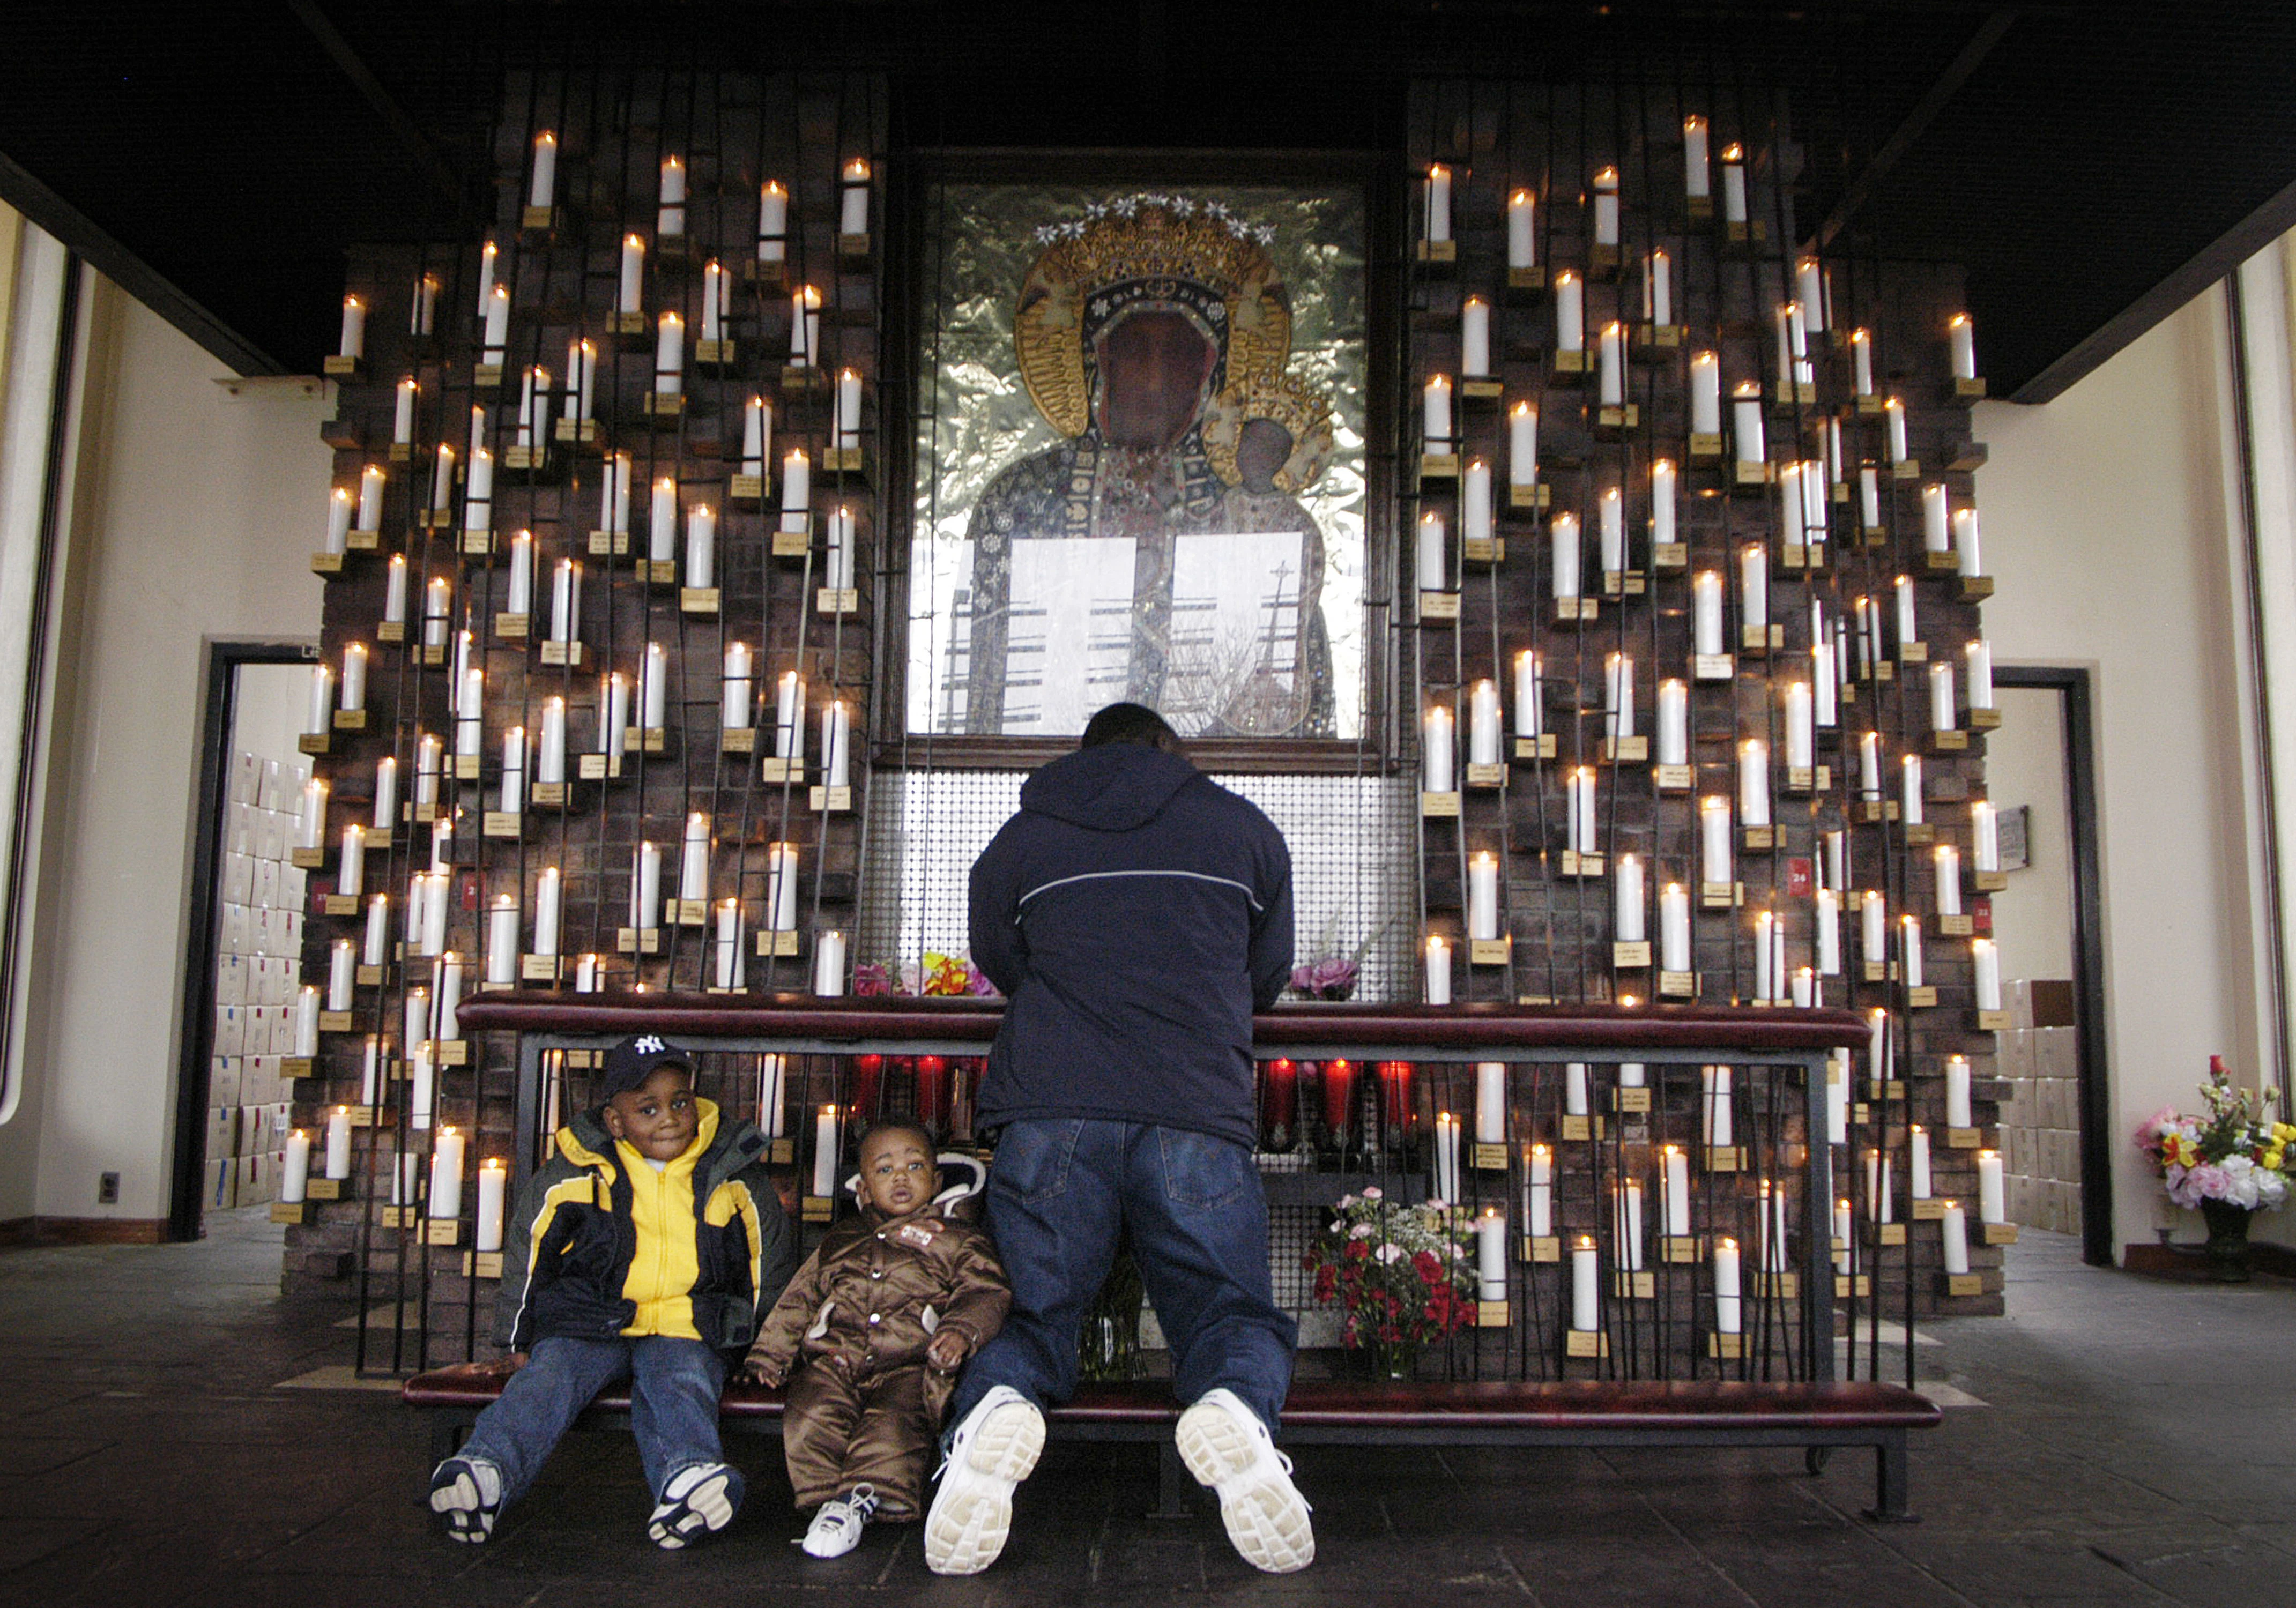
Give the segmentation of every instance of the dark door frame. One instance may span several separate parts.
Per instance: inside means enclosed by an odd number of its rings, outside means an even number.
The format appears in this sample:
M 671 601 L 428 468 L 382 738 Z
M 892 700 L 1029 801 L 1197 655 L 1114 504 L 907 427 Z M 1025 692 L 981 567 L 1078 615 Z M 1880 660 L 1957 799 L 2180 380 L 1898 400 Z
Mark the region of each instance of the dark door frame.
M 201 1234 L 206 1105 L 209 1087 L 222 849 L 227 812 L 231 742 L 236 709 L 237 671 L 248 664 L 299 664 L 315 660 L 318 648 L 312 643 L 279 640 L 211 640 L 207 644 L 201 693 L 201 743 L 195 784 L 194 832 L 190 874 L 192 915 L 181 981 L 181 1030 L 168 1235 L 172 1242 L 196 1240 Z
M 2103 899 L 2095 783 L 2092 671 L 2084 668 L 2047 666 L 2001 666 L 1993 674 L 1997 686 L 2051 691 L 2058 693 L 2064 736 L 2062 761 L 2071 890 L 2082 1197 L 2082 1249 L 2085 1263 L 2105 1267 L 2115 1266 L 2112 1189 L 2113 1118 L 2111 1102 L 2103 933 Z

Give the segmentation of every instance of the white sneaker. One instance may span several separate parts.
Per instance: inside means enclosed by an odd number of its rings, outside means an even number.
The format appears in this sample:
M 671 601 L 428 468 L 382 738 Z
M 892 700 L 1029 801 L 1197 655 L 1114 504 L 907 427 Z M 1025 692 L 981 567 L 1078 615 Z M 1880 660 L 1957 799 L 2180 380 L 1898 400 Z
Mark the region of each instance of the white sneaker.
M 1291 1459 L 1275 1450 L 1267 1425 L 1229 1390 L 1210 1390 L 1181 1415 L 1176 1429 L 1177 1448 L 1193 1477 L 1217 1492 L 1228 1537 L 1240 1555 L 1256 1568 L 1273 1573 L 1292 1572 L 1311 1563 L 1316 1551 L 1308 1505 L 1292 1484 Z
M 658 1546 L 671 1551 L 724 1530 L 731 1522 L 742 1500 L 742 1483 L 739 1473 L 726 1464 L 696 1464 L 676 1473 L 665 1483 L 660 1501 L 649 1519 L 647 1533 Z
M 843 1498 L 832 1498 L 817 1511 L 804 1538 L 799 1543 L 807 1555 L 823 1559 L 840 1557 L 855 1549 L 879 1502 L 873 1485 L 862 1482 Z
M 445 1532 L 455 1541 L 481 1544 L 489 1538 L 502 1500 L 503 1482 L 498 1466 L 485 1459 L 458 1456 L 445 1460 L 434 1470 L 428 1502 Z
M 1007 1385 L 992 1388 L 955 1430 L 927 1519 L 924 1541 L 927 1566 L 939 1575 L 967 1575 L 979 1572 L 997 1559 L 1009 1534 L 1013 1489 L 1033 1471 L 1046 1436 L 1044 1418 L 1036 1406 Z

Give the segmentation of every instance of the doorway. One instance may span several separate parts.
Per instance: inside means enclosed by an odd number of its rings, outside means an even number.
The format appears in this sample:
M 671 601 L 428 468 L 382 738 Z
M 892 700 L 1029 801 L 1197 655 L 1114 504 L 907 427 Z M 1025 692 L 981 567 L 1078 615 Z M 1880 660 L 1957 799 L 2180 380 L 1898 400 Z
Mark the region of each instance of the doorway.
M 294 999 L 299 980 L 305 871 L 292 864 L 298 819 L 312 762 L 298 746 L 306 721 L 314 648 L 289 642 L 209 644 L 206 677 L 197 833 L 192 866 L 193 909 L 183 982 L 183 1021 L 169 1233 L 176 1241 L 199 1238 L 208 1212 L 263 1206 L 275 1196 L 292 1090 L 280 1062 L 293 1053 Z
M 2090 671 L 2083 668 L 2003 667 L 1994 673 L 2003 724 L 1988 740 L 1987 791 L 1997 809 L 2008 886 L 1991 898 L 1992 922 L 2013 1026 L 1997 1036 L 1997 1066 L 2013 1090 L 2002 1111 L 2012 1218 L 2030 1227 L 2079 1235 L 2085 1262 L 2112 1267 L 2111 1136 Z

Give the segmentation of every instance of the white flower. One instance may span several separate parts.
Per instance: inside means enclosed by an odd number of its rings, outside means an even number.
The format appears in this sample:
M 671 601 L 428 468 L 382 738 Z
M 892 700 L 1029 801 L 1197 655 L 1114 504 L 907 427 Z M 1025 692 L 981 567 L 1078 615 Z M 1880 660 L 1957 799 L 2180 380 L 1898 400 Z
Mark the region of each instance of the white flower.
M 1384 1198 L 1383 1192 L 1378 1185 L 1369 1185 L 1361 1192 L 1361 1198 L 1366 1202 L 1377 1201 Z
M 1366 1222 L 1355 1225 L 1349 1232 L 1348 1237 L 1351 1239 L 1365 1240 L 1372 1238 L 1375 1232 L 1374 1227 Z
M 1378 1246 L 1372 1253 L 1374 1259 L 1385 1265 L 1391 1265 L 1404 1259 L 1408 1253 L 1400 1246 L 1390 1242 Z

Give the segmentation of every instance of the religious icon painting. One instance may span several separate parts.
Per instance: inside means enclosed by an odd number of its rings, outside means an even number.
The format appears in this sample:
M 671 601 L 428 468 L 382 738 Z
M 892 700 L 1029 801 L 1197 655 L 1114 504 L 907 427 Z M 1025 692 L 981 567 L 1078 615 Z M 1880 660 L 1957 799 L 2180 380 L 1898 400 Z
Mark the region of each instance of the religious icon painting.
M 1354 742 L 1365 728 L 1365 204 L 1361 186 L 1334 181 L 1279 186 L 939 183 L 927 191 L 918 360 L 915 514 L 908 590 L 907 722 L 912 734 L 1071 738 L 1095 708 L 1123 699 L 1155 706 L 1186 737 Z

